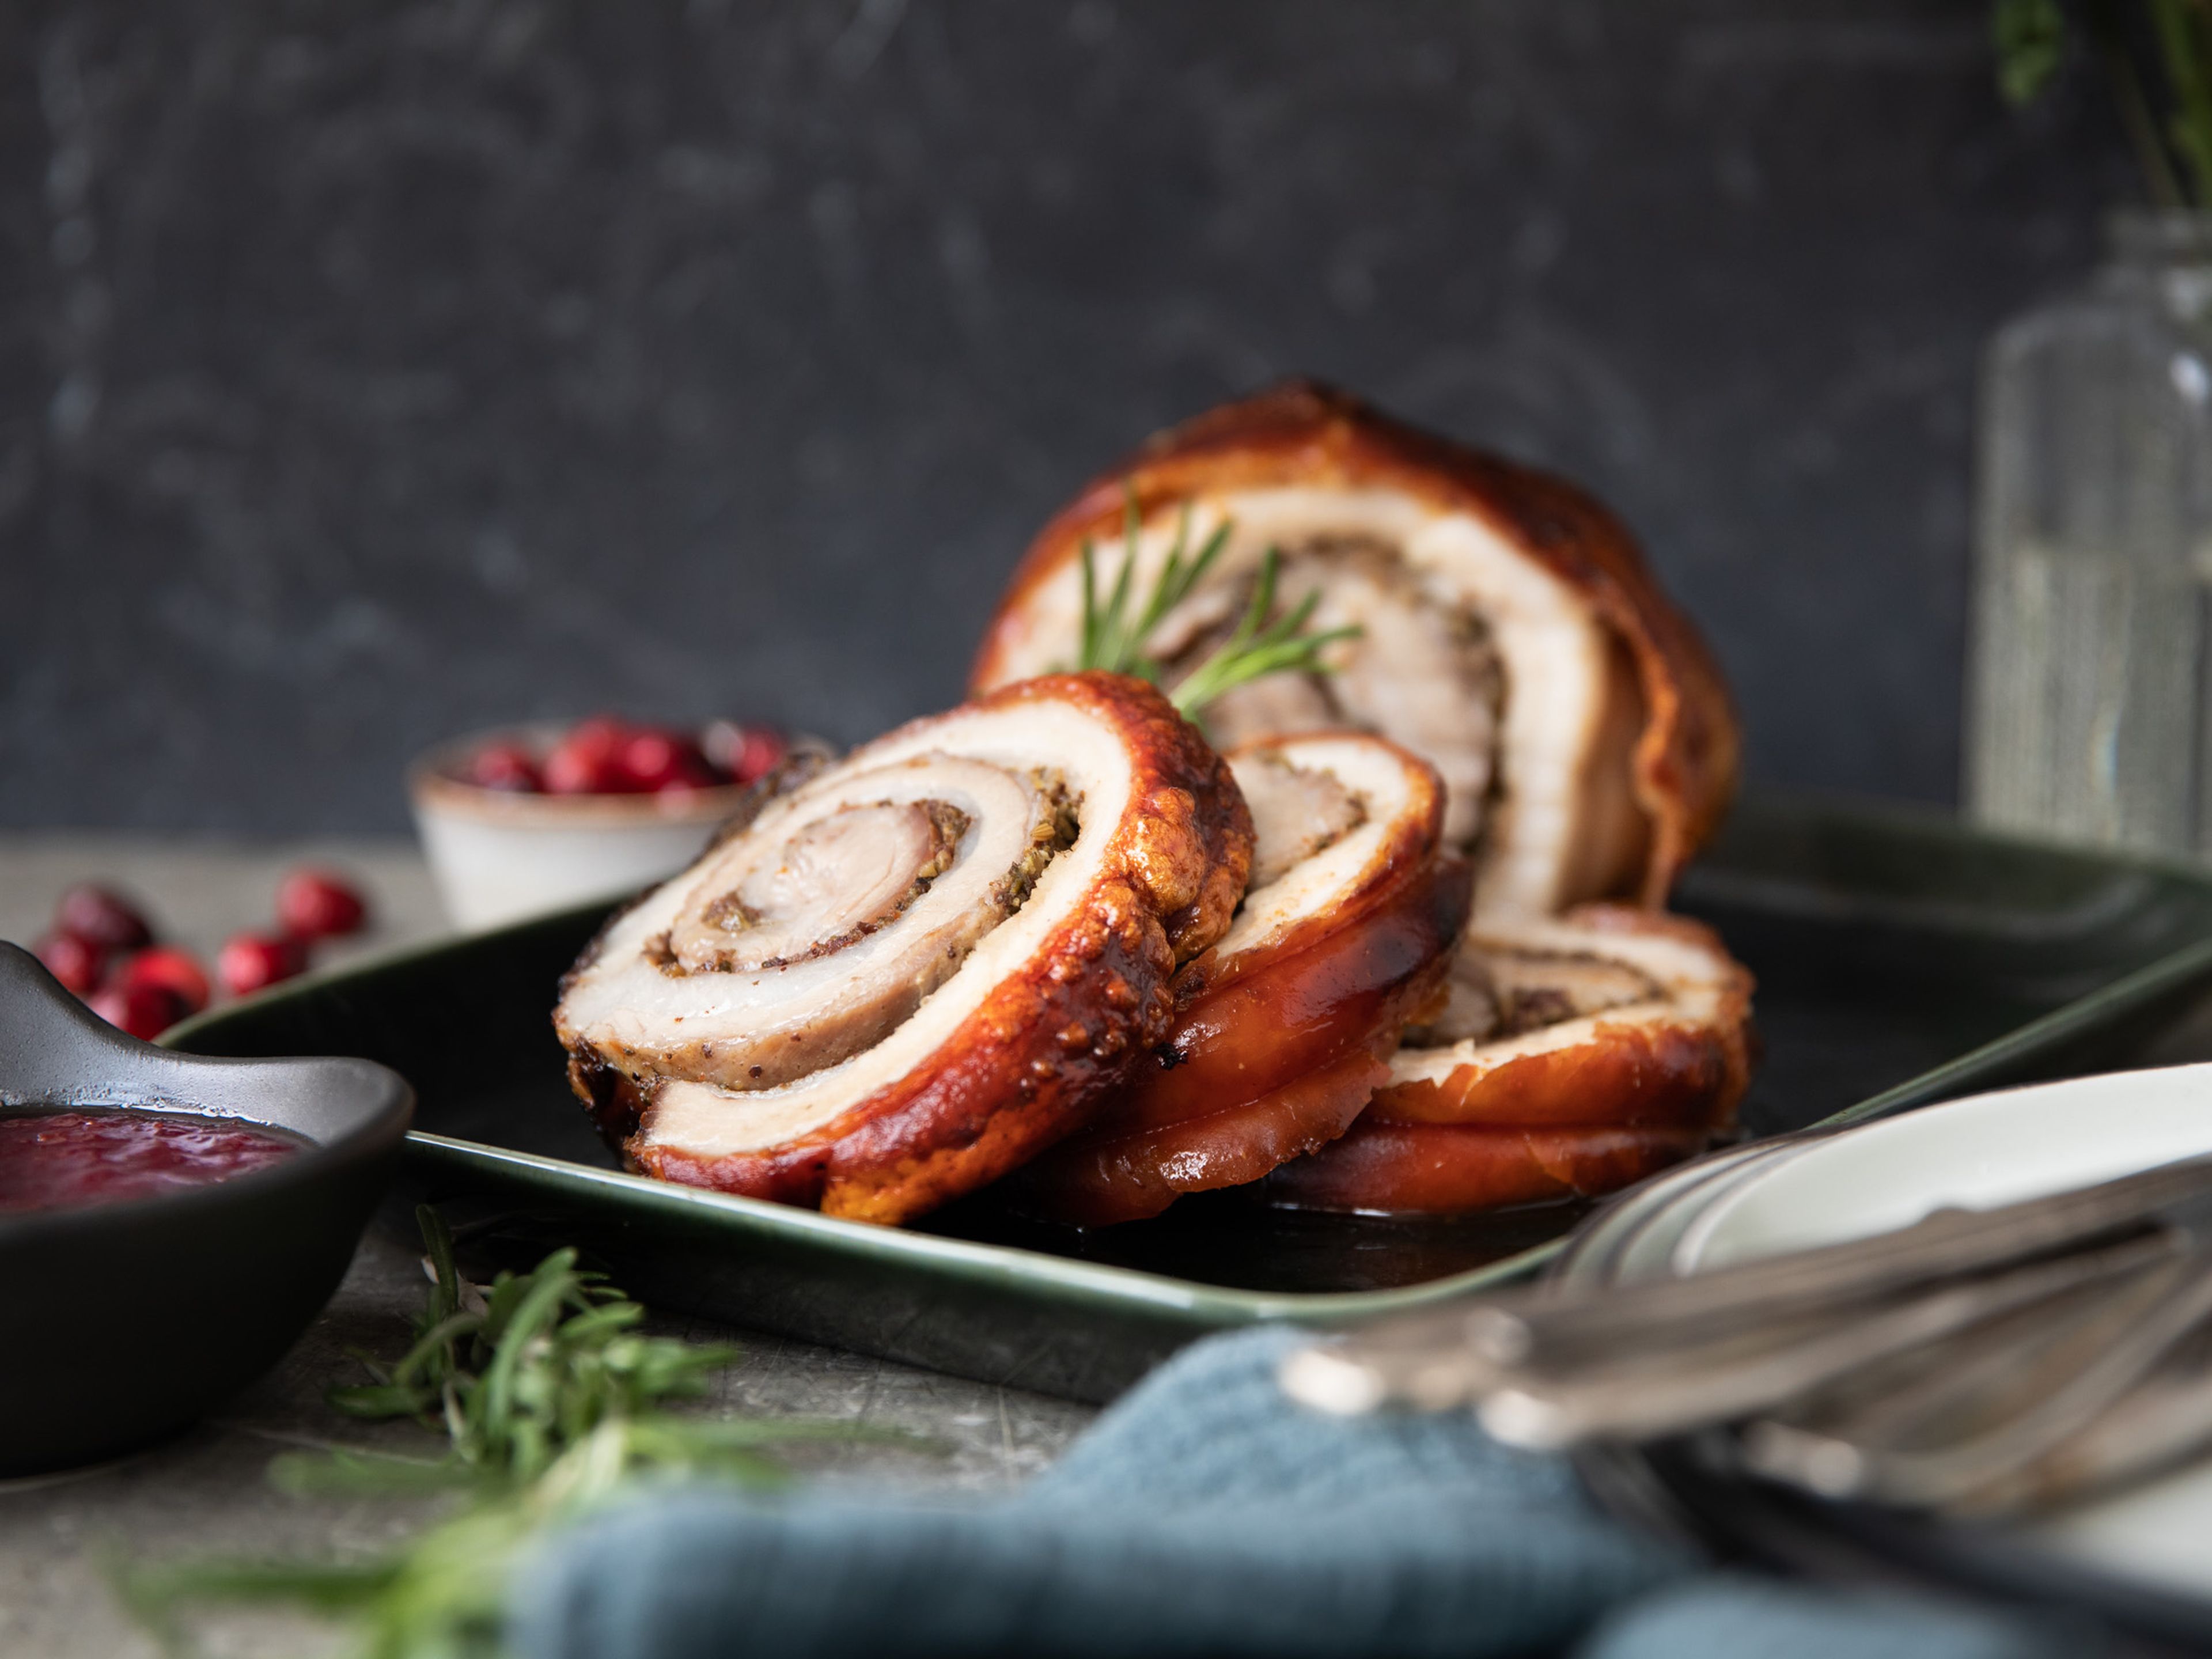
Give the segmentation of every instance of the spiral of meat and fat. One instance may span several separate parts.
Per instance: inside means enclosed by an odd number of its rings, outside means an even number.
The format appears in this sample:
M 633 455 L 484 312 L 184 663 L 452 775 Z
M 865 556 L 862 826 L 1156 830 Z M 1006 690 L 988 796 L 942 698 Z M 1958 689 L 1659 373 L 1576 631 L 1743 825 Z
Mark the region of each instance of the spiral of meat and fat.
M 751 823 L 612 921 L 566 980 L 555 1021 L 578 1090 L 635 1169 L 666 1178 L 882 1220 L 900 1221 L 994 1178 L 1073 1127 L 1170 1025 L 1174 968 L 1220 937 L 1248 878 L 1251 822 L 1224 765 L 1157 690 L 1127 677 L 1086 672 L 1021 683 L 872 742 L 764 807 Z
M 1737 733 L 1723 687 L 1695 631 L 1658 589 L 1629 536 L 1603 508 L 1564 483 L 1413 431 L 1328 388 L 1297 383 L 1217 410 L 1162 435 L 1079 496 L 1041 532 L 1012 582 L 976 659 L 973 684 L 985 689 L 1071 659 L 1081 625 L 1080 548 L 1092 542 L 1111 573 L 1127 502 L 1138 506 L 1137 582 L 1140 592 L 1182 534 L 1194 548 L 1225 526 L 1228 538 L 1206 579 L 1156 632 L 1151 647 L 1174 675 L 1195 665 L 1234 618 L 1268 549 L 1282 555 L 1281 604 L 1317 592 L 1316 626 L 1358 625 L 1363 637 L 1329 647 L 1325 677 L 1278 676 L 1233 691 L 1200 714 L 1222 741 L 1354 724 L 1398 741 L 1437 767 L 1447 788 L 1445 839 L 1476 860 L 1478 915 L 1546 914 L 1591 897 L 1625 896 L 1655 903 L 1718 818 L 1734 784 Z
M 1698 1151 L 1730 1126 L 1750 1075 L 1752 978 L 1705 927 L 1683 918 L 1618 905 L 1592 904 L 1559 917 L 1474 925 L 1455 958 L 1446 1004 L 1409 1033 L 1366 1109 L 1342 1139 L 1271 1176 L 1268 1193 L 1279 1201 L 1314 1207 L 1398 1212 L 1449 1212 L 1613 1189 Z
M 1228 759 L 1256 826 L 1252 884 L 1227 935 L 1178 975 L 1176 1027 L 1155 1062 L 1140 1067 L 1088 1126 L 1015 1176 L 1009 1198 L 1030 1212 L 1080 1225 L 1104 1225 L 1156 1214 L 1185 1194 L 1248 1182 L 1341 1134 L 1389 1073 L 1387 1063 L 1409 1015 L 1435 1000 L 1468 911 L 1469 873 L 1464 860 L 1440 856 L 1444 790 L 1433 768 L 1398 746 L 1366 734 L 1339 733 L 1262 741 L 1231 751 Z

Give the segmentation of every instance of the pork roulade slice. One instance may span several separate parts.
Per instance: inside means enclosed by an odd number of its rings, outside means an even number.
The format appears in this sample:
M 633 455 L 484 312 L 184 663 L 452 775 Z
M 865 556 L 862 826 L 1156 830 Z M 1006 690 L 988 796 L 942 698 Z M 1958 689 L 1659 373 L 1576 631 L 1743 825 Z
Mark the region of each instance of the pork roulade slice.
M 1469 908 L 1469 869 L 1463 859 L 1439 857 L 1444 793 L 1434 769 L 1397 745 L 1363 734 L 1321 734 L 1245 745 L 1227 758 L 1252 812 L 1257 833 L 1250 889 L 1226 937 L 1177 975 L 1178 1017 L 1173 1036 L 1084 1130 L 1045 1153 L 1007 1183 L 1010 1202 L 1033 1214 L 1085 1227 L 1156 1215 L 1184 1194 L 1249 1182 L 1342 1134 L 1383 1080 L 1407 1018 L 1436 1001 Z
M 1124 676 L 1089 673 L 1038 678 L 899 729 L 770 800 L 750 823 L 611 922 L 566 979 L 555 1019 L 575 1088 L 635 1170 L 666 1179 L 895 1224 L 996 1178 L 1076 1126 L 1172 1026 L 1174 969 L 1222 936 L 1249 877 L 1251 820 L 1224 763 L 1153 687 Z
M 1229 690 L 1199 712 L 1218 742 L 1352 725 L 1396 740 L 1436 766 L 1446 784 L 1445 841 L 1476 859 L 1478 915 L 1544 914 L 1599 896 L 1656 902 L 1723 812 L 1735 776 L 1737 729 L 1718 672 L 1687 620 L 1665 599 L 1626 531 L 1595 501 L 1562 482 L 1409 428 L 1329 388 L 1297 382 L 1212 412 L 1152 440 L 1130 462 L 1091 485 L 1040 532 L 1012 580 L 978 653 L 972 683 L 981 690 L 1077 660 L 1082 633 L 1081 547 L 1092 543 L 1109 580 L 1123 556 L 1125 512 L 1137 507 L 1135 591 L 1146 592 L 1181 537 L 1187 552 L 1227 532 L 1202 581 L 1152 632 L 1146 649 L 1174 686 L 1219 641 L 1247 600 L 1267 550 L 1280 551 L 1278 603 L 1286 610 L 1317 592 L 1315 629 L 1358 625 L 1362 636 L 1325 647 L 1326 674 L 1280 674 Z
M 1701 1150 L 1730 1127 L 1750 1074 L 1752 978 L 1706 927 L 1686 919 L 1615 905 L 1589 905 L 1554 920 L 1475 925 L 1455 957 L 1446 1007 L 1409 1033 L 1391 1064 L 1391 1076 L 1346 1134 L 1315 1155 L 1275 1170 L 1267 1187 L 1271 1200 L 1303 1207 L 1390 1212 L 1455 1212 L 1615 1189 Z

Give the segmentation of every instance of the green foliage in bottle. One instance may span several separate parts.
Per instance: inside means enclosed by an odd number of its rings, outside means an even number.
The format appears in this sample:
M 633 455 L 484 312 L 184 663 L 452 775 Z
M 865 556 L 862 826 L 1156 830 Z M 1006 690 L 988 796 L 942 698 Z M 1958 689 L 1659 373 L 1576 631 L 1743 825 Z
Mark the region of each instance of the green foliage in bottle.
M 1998 87 L 2009 103 L 2024 107 L 2041 98 L 2079 50 L 2094 55 L 2109 82 L 2152 198 L 2160 207 L 2212 209 L 2212 0 L 2078 0 L 2070 9 L 2057 0 L 1994 0 L 1991 23 Z

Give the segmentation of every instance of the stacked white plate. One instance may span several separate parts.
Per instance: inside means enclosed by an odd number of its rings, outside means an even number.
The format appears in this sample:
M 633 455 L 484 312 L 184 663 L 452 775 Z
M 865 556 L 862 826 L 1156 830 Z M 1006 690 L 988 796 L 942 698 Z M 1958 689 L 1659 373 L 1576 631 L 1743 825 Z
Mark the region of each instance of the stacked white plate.
M 2212 1153 L 2212 1064 L 2097 1076 L 1978 1096 L 1853 1128 L 1748 1146 L 1659 1178 L 1600 1216 L 1562 1259 L 1556 1273 L 1570 1285 L 1632 1284 L 1680 1276 L 1905 1226 L 1942 1206 L 1989 1207 L 2099 1182 L 2173 1160 Z M 2212 1603 L 2212 1457 L 2172 1475 L 2016 1529 L 2019 1547 L 2151 1592 Z

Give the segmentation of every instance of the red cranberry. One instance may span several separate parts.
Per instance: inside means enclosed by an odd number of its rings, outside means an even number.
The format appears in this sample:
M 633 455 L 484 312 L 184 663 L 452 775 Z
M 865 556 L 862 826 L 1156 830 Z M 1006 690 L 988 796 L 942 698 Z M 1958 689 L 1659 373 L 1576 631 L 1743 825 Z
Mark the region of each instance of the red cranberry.
M 595 759 L 611 759 L 635 728 L 618 715 L 602 714 L 577 722 L 562 737 L 561 745 Z
M 642 728 L 631 734 L 620 751 L 618 763 L 629 787 L 643 793 L 709 787 L 720 781 L 696 743 L 680 732 L 656 728 Z
M 100 989 L 88 1000 L 92 1011 L 115 1026 L 142 1040 L 151 1040 L 191 1012 L 175 991 L 161 985 L 149 983 L 130 984 L 118 983 Z
M 780 764 L 788 752 L 788 744 L 782 733 L 775 728 L 763 726 L 747 726 L 740 728 L 741 740 L 732 758 L 731 771 L 738 783 L 752 783 Z
M 538 793 L 543 784 L 538 763 L 528 749 L 519 743 L 495 742 L 477 750 L 471 757 L 465 771 L 466 781 L 478 787 L 509 793 Z
M 100 945 L 73 932 L 56 928 L 39 939 L 33 946 L 33 953 L 62 985 L 81 997 L 88 995 L 100 984 L 108 953 Z
M 621 766 L 622 750 L 632 730 L 613 716 L 598 716 L 577 724 L 560 739 L 548 755 L 542 773 L 544 788 L 548 793 L 562 794 L 628 793 L 635 789 Z
M 773 726 L 718 721 L 709 729 L 706 748 L 715 764 L 733 781 L 741 784 L 751 783 L 780 764 L 788 751 L 788 743 L 781 732 Z
M 196 1013 L 207 1006 L 210 994 L 210 981 L 204 970 L 191 953 L 176 946 L 155 946 L 137 952 L 124 962 L 112 981 L 113 988 L 127 990 L 138 986 L 151 986 L 168 990 L 183 1006 L 184 1014 Z
M 307 940 L 350 934 L 362 929 L 367 916 L 366 902 L 356 889 L 338 875 L 326 870 L 304 867 L 289 872 L 280 884 L 276 896 L 276 912 L 280 926 L 293 937 Z
M 687 795 L 696 791 L 722 787 L 727 781 L 702 760 L 658 786 L 656 793 L 664 796 Z
M 76 934 L 109 951 L 133 950 L 152 942 L 152 931 L 140 911 L 112 890 L 94 884 L 83 884 L 69 888 L 59 899 L 53 916 L 56 928 Z
M 302 942 L 287 936 L 244 932 L 235 934 L 223 945 L 217 957 L 216 974 L 226 988 L 236 995 L 246 995 L 298 975 L 306 966 L 306 950 Z

